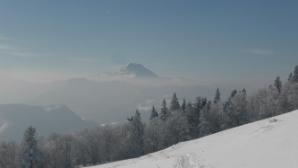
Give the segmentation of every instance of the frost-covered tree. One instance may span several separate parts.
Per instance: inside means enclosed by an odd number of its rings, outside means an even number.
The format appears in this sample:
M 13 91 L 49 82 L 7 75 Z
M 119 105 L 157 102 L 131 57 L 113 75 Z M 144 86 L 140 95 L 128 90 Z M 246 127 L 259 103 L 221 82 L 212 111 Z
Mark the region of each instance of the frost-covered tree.
M 163 133 L 164 134 L 163 137 L 164 146 L 166 147 L 177 143 L 183 141 L 187 140 L 190 138 L 189 135 L 189 129 L 187 119 L 185 114 L 183 113 L 176 112 L 172 114 L 164 124 L 165 124 L 165 127 Z
M 170 115 L 170 111 L 168 110 L 167 103 L 165 99 L 163 99 L 161 109 L 160 111 L 160 115 L 159 115 L 161 119 L 165 121 Z
M 204 136 L 210 134 L 211 131 L 210 130 L 211 126 L 209 121 L 208 118 L 208 114 L 210 111 L 211 103 L 212 102 L 208 101 L 202 110 L 201 114 L 199 118 L 199 136 Z
M 6 143 L 8 142 L 2 142 L 0 145 L 0 167 L 3 168 L 13 168 L 20 167 L 17 162 L 17 158 L 18 148 L 17 144 L 16 144 L 12 142 Z
M 282 81 L 281 81 L 279 76 L 277 77 L 276 78 L 274 82 L 274 85 L 280 95 L 282 88 Z
M 198 97 L 197 96 L 195 104 L 193 105 L 190 103 L 189 102 L 186 108 L 186 114 L 188 121 L 190 132 L 191 137 L 193 137 L 194 138 L 199 136 L 199 131 L 200 117 L 203 109 L 207 103 L 207 99 L 206 98 Z
M 85 165 L 91 164 L 95 164 L 102 161 L 103 160 L 102 149 L 103 139 L 99 137 L 103 136 L 102 135 L 102 133 L 100 133 L 98 129 L 94 128 L 95 129 L 88 129 L 81 131 L 79 135 L 77 135 L 76 140 L 76 145 L 78 145 L 78 150 L 76 154 L 79 156 L 80 160 L 80 164 Z M 65 160 L 67 161 L 68 159 L 67 155 L 69 148 L 73 150 L 73 145 L 68 142 L 63 140 L 63 147 L 65 155 Z M 83 153 L 79 153 L 80 151 L 84 151 Z
M 183 101 L 181 105 L 181 109 L 184 113 L 186 109 L 186 106 L 187 104 L 185 99 L 183 99 Z
M 294 69 L 293 75 L 292 78 L 293 83 L 294 82 L 298 82 L 298 65 L 296 65 Z
M 154 120 L 153 119 L 158 117 L 158 113 L 155 108 L 156 107 L 152 106 L 152 112 L 151 110 L 150 120 Z
M 214 99 L 214 101 L 213 101 L 215 104 L 219 102 L 221 98 L 221 96 L 219 88 L 217 88 L 216 91 Z
M 42 166 L 42 155 L 39 149 L 38 148 L 38 143 L 36 135 L 36 129 L 31 126 L 25 131 L 22 144 L 21 159 L 22 168 L 41 168 Z
M 293 73 L 291 72 L 288 77 L 288 80 L 289 82 L 292 81 Z
M 127 150 L 130 146 L 127 145 L 127 140 L 129 133 L 129 128 L 131 128 L 126 126 L 128 125 L 109 125 L 105 126 L 101 129 L 98 130 L 102 132 L 100 136 L 102 140 L 102 145 L 99 149 L 102 151 L 100 156 L 102 157 L 102 162 L 112 161 L 116 160 L 125 159 L 129 158 L 129 155 L 127 155 Z
M 132 157 L 136 157 L 141 155 L 144 154 L 143 147 L 144 129 L 144 125 L 142 122 L 141 115 L 138 110 L 136 110 L 135 115 L 128 119 L 129 123 L 128 128 L 128 146 L 130 146 L 128 153 L 128 155 Z
M 236 89 L 232 91 L 230 95 L 229 99 L 231 99 L 236 95 L 238 91 Z
M 180 108 L 180 106 L 176 93 L 174 93 L 171 100 L 170 109 L 172 111 L 179 110 Z
M 293 82 L 288 85 L 287 90 L 284 91 L 288 93 L 284 95 L 288 96 L 287 97 L 287 102 L 289 107 L 288 111 L 294 110 L 298 108 L 298 82 Z
M 41 142 L 42 146 L 43 153 L 47 154 L 46 155 L 46 165 L 48 165 L 44 167 L 67 168 L 72 168 L 74 163 L 72 159 L 71 158 L 72 144 L 73 138 L 70 136 L 64 136 L 56 134 L 52 134 L 46 139 Z
M 210 110 L 207 116 L 208 116 L 208 120 L 210 124 L 210 133 L 214 133 L 219 131 L 223 129 L 225 126 L 225 118 L 223 110 L 223 106 L 222 104 L 217 102 L 210 105 Z
M 163 121 L 158 118 L 153 118 L 155 119 L 151 120 L 149 124 L 145 127 L 144 142 L 144 152 L 147 153 L 153 152 L 161 149 L 164 147 L 163 144 L 163 140 L 164 132 L 163 134 L 165 123 L 164 125 L 164 121 Z
M 227 127 L 233 127 L 241 125 L 246 123 L 249 121 L 248 108 L 247 94 L 245 89 L 244 89 L 241 91 L 233 90 L 230 97 L 224 106 L 224 111 L 227 116 L 228 116 Z
M 192 104 L 190 103 L 189 102 L 186 106 L 185 113 L 188 123 L 188 125 L 190 132 L 190 136 L 193 137 L 197 137 L 198 135 L 198 125 L 199 115 L 196 115 L 196 112 Z

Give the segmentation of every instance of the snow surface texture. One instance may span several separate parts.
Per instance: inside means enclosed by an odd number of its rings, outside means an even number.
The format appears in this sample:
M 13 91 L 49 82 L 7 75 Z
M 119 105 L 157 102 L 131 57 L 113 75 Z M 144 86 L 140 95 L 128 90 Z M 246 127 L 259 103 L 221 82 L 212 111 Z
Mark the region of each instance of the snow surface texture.
M 161 151 L 143 156 L 143 157 L 111 163 L 93 167 L 94 168 L 283 168 L 298 168 L 298 134 L 297 130 L 298 126 L 298 110 L 292 112 L 268 119 L 252 123 L 242 126 L 224 131 L 208 136 L 199 139 L 181 143 L 178 144 Z

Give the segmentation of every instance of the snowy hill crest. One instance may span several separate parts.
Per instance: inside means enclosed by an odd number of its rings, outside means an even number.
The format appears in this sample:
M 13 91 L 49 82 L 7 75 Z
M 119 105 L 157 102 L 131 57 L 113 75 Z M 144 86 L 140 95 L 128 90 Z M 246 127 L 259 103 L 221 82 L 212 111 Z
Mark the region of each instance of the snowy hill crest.
M 94 168 L 162 168 L 245 168 L 282 168 L 280 167 L 294 168 L 298 168 L 298 161 L 296 156 L 298 155 L 298 134 L 294 133 L 298 125 L 298 110 L 272 118 L 259 121 L 224 131 L 208 136 L 199 139 L 181 143 L 178 144 L 161 151 L 150 154 L 139 158 L 116 162 L 93 167 Z

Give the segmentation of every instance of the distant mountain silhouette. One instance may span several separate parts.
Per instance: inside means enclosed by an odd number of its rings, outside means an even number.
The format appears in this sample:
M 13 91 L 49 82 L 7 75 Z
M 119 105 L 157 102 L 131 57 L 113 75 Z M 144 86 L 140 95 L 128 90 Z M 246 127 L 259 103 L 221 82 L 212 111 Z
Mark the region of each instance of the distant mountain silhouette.
M 137 78 L 156 78 L 159 76 L 152 71 L 144 66 L 144 65 L 136 63 L 129 63 L 127 66 L 121 69 L 121 72 L 125 74 L 131 74 L 135 76 Z
M 76 114 L 67 107 L 63 105 L 55 106 L 36 106 L 21 104 L 0 104 L 0 140 L 11 140 L 20 141 L 23 135 L 24 130 L 28 127 L 31 126 L 35 127 L 40 135 L 44 136 L 54 132 L 57 133 L 67 133 L 89 127 L 95 126 L 95 124 L 90 123 L 83 120 Z

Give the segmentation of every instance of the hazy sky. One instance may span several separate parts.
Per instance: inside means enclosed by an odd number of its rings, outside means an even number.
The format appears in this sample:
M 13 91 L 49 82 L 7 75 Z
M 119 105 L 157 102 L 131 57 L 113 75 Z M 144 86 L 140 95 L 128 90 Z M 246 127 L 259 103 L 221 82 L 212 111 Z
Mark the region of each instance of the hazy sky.
M 46 0 L 0 0 L 0 72 L 32 73 L 57 75 L 70 74 L 89 75 L 110 71 L 115 71 L 118 67 L 131 62 L 142 63 L 159 74 L 166 76 L 184 76 L 190 78 L 199 78 L 203 80 L 231 80 L 256 81 L 266 75 L 267 79 L 277 75 L 285 76 L 298 62 L 298 1 L 276 0 L 209 0 L 203 1 L 195 0 Z

